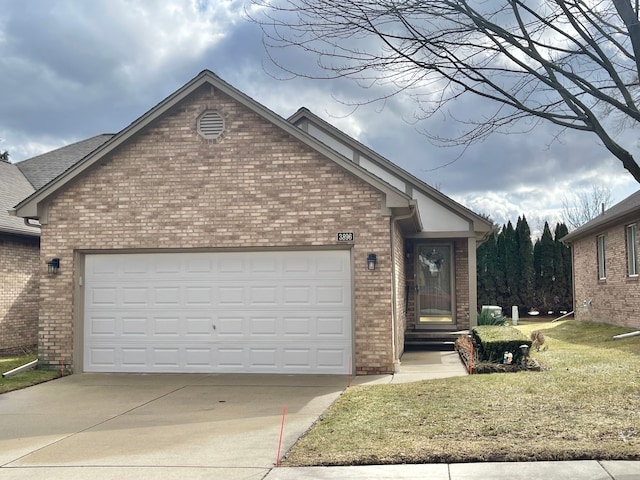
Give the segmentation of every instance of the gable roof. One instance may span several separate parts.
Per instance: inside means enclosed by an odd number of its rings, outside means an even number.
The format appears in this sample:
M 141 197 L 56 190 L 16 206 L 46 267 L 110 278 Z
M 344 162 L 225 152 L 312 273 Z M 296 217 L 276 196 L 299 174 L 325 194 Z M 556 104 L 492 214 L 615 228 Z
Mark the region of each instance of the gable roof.
M 34 188 L 39 189 L 61 174 L 94 150 L 112 138 L 114 134 L 102 134 L 57 149 L 22 161 L 16 164 Z
M 413 188 L 417 189 L 442 205 L 472 222 L 474 231 L 481 232 L 491 232 L 492 224 L 487 220 L 444 194 L 408 172 L 355 139 L 319 117 L 303 106 L 287 120 L 303 129 L 307 128 L 305 122 L 309 121 L 315 126 L 320 128 L 333 137 L 338 138 L 342 143 L 347 145 L 357 152 L 365 155 L 366 159 L 372 162 L 385 171 L 409 184 Z
M 597 217 L 578 228 L 561 239 L 563 243 L 570 243 L 582 237 L 599 233 L 609 227 L 623 222 L 630 217 L 637 218 L 640 213 L 640 190 L 608 209 Z
M 80 161 L 70 166 L 61 174 L 14 207 L 13 213 L 19 217 L 39 219 L 42 224 L 47 223 L 47 199 L 91 167 L 103 157 L 117 148 L 203 85 L 211 85 L 260 116 L 285 131 L 293 137 L 327 157 L 343 168 L 366 182 L 384 194 L 386 209 L 399 208 L 415 211 L 415 201 L 409 196 L 347 159 L 324 144 L 230 85 L 209 70 L 204 70 L 193 79 L 133 122 L 106 142 L 99 146 Z
M 39 235 L 39 228 L 35 226 L 27 226 L 23 219 L 10 216 L 8 212 L 14 205 L 32 193 L 35 190 L 25 177 L 16 164 L 0 161 L 0 232 L 5 233 L 38 237 Z

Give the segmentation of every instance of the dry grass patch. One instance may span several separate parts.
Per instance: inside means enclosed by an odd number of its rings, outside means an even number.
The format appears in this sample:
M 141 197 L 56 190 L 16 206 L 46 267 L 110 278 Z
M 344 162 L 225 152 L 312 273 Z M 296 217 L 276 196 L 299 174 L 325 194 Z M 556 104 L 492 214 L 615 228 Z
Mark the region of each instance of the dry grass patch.
M 347 390 L 312 429 L 287 454 L 285 465 L 337 465 L 450 462 L 600 459 L 640 459 L 640 336 L 614 342 L 611 336 L 629 331 L 611 326 L 567 321 L 517 327 L 528 335 L 534 329 L 544 332 L 549 350 L 532 354 L 549 369 L 545 371 L 471 376 L 394 385 L 352 387 Z

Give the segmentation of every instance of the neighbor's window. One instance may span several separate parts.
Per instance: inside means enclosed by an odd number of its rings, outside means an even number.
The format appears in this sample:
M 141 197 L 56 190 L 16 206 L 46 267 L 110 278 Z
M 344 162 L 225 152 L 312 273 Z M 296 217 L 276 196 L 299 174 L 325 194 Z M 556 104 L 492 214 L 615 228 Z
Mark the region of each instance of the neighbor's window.
M 636 224 L 631 224 L 626 227 L 626 234 L 627 256 L 627 267 L 629 276 L 638 276 L 637 259 L 637 249 L 636 228 Z
M 597 246 L 598 268 L 598 276 L 600 280 L 606 279 L 605 256 L 605 235 L 599 235 L 597 238 Z

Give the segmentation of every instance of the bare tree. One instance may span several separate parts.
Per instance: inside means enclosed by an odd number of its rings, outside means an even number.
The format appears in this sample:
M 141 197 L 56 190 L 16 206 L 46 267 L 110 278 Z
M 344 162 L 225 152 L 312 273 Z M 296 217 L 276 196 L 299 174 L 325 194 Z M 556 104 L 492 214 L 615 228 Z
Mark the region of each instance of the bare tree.
M 574 199 L 570 200 L 565 197 L 563 200 L 563 217 L 564 221 L 570 228 L 575 229 L 594 219 L 613 204 L 613 200 L 611 192 L 608 187 L 593 184 L 590 191 L 580 192 L 576 194 Z
M 640 167 L 630 152 L 636 140 L 623 140 L 619 134 L 625 126 L 637 126 L 640 116 L 637 97 L 640 67 L 640 29 L 636 2 L 629 0 L 480 0 L 253 0 L 251 17 L 262 26 L 266 48 L 276 65 L 295 75 L 329 78 L 349 77 L 367 86 L 382 86 L 389 96 L 403 91 L 415 97 L 417 119 L 424 119 L 436 112 L 452 115 L 448 109 L 459 98 L 470 94 L 494 101 L 494 110 L 481 113 L 480 118 L 460 119 L 465 128 L 459 136 L 447 138 L 431 134 L 432 141 L 467 145 L 497 131 L 504 131 L 523 119 L 529 119 L 531 128 L 541 121 L 549 121 L 562 128 L 592 132 L 640 183 Z M 320 69 L 313 73 L 286 58 L 289 48 L 301 49 L 316 56 Z

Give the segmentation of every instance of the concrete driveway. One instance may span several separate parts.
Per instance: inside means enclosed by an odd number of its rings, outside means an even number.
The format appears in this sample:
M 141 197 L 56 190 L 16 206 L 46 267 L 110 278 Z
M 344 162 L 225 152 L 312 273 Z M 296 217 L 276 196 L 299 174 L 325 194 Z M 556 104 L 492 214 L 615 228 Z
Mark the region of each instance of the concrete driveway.
M 284 407 L 286 412 L 281 453 L 285 453 L 347 386 L 347 378 L 342 376 L 243 375 L 174 375 L 78 374 L 23 390 L 0 395 L 0 479 L 88 479 L 95 480 L 117 478 L 155 479 L 262 479 L 275 464 Z

